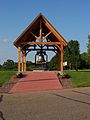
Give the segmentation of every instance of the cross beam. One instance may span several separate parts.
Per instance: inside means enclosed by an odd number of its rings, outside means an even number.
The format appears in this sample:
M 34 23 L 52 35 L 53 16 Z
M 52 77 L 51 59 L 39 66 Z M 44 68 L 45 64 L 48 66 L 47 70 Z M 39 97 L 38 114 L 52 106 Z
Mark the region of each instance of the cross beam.
M 28 42 L 27 44 L 33 45 L 37 45 L 37 44 L 41 45 L 45 44 L 46 45 L 61 45 L 61 43 L 59 42 Z

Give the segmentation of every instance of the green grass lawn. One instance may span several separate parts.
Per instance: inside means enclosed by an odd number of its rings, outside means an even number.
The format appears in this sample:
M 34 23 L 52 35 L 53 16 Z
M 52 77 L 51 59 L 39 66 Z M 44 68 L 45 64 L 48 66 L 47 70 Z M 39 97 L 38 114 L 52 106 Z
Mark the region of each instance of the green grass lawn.
M 11 78 L 16 72 L 17 71 L 0 71 L 0 83 L 1 85 Z
M 78 71 L 71 71 L 67 70 L 69 71 L 65 71 L 69 76 L 70 74 L 70 80 L 72 80 L 72 82 L 75 86 L 80 87 L 86 87 L 90 86 L 90 71 L 85 70 L 84 72 L 84 70 Z

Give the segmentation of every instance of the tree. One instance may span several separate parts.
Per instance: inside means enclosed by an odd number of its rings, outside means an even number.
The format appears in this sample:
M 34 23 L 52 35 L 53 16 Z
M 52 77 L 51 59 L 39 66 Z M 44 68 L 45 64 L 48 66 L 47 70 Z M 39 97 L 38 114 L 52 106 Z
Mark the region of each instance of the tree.
M 87 50 L 87 56 L 89 68 L 90 68 L 90 35 L 88 35 L 88 39 Z
M 8 59 L 7 61 L 3 63 L 3 68 L 6 70 L 10 69 L 8 70 L 13 69 L 14 69 L 15 66 L 13 65 L 15 65 L 13 60 Z
M 56 70 L 57 69 L 58 61 L 58 55 L 57 54 L 50 60 L 49 65 L 50 69 L 52 70 Z
M 87 55 L 87 53 L 86 52 L 82 52 L 84 53 L 80 54 L 80 64 L 79 68 L 82 69 L 88 69 L 89 65 L 88 67 Z
M 69 41 L 68 45 L 64 50 L 64 61 L 67 61 L 68 65 L 67 68 L 69 69 L 73 69 L 77 70 L 79 68 L 80 64 L 80 56 L 79 43 L 77 40 L 73 40 Z M 50 68 L 50 69 L 54 70 L 57 69 L 58 63 L 58 54 L 56 54 L 51 60 L 49 64 Z
M 16 62 L 14 62 L 14 68 L 12 69 L 17 70 L 18 66 L 18 63 Z
M 29 66 L 33 65 L 32 64 L 32 62 L 30 61 L 26 61 L 26 65 Z
M 31 61 L 27 61 L 26 64 L 28 72 L 29 71 L 32 69 L 32 62 Z
M 64 53 L 64 61 L 67 61 L 68 63 L 69 70 L 70 69 L 76 69 L 77 70 L 79 66 L 80 62 L 80 56 L 79 43 L 77 40 L 71 40 L 70 42 L 69 40 L 68 46 L 65 48 Z
M 68 63 L 66 67 L 64 68 L 68 69 L 71 68 L 70 65 L 70 59 L 71 51 L 69 47 L 67 46 L 64 50 L 64 61 L 66 61 Z
M 2 65 L 0 63 L 0 70 L 2 70 Z

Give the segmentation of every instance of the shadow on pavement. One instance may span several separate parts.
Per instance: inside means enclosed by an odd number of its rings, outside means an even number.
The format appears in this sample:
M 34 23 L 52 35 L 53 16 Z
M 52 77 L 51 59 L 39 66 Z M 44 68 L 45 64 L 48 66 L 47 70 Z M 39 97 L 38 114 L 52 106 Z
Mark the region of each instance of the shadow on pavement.
M 4 112 L 0 111 L 0 116 L 1 120 L 5 120 L 4 115 L 3 117 L 3 113 Z M 3 95 L 1 95 L 0 97 L 0 101 L 1 103 L 3 99 Z
M 2 102 L 3 96 L 2 94 L 0 97 L 0 102 Z
M 76 92 L 77 93 L 86 95 L 90 96 L 90 94 L 77 91 L 73 90 L 72 91 L 72 92 Z
M 1 120 L 5 120 L 4 116 L 3 118 L 3 114 L 0 110 L 0 116 Z
M 36 79 L 30 80 L 25 81 L 27 80 L 18 81 L 21 82 L 32 82 L 45 81 L 49 81 L 47 80 L 52 81 L 53 80 L 54 81 L 58 80 L 54 78 L 47 78 L 43 79 L 39 79 L 35 80 Z
M 51 94 L 56 96 L 59 97 L 73 101 L 85 104 L 90 105 L 90 103 L 78 100 L 71 98 L 60 95 L 58 94 L 55 93 Z

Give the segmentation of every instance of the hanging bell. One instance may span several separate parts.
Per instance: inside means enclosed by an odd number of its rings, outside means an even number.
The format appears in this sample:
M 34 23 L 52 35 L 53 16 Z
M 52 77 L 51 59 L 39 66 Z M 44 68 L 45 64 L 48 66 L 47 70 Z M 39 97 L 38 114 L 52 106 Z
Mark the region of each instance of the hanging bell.
M 37 63 L 41 63 L 45 62 L 44 55 L 41 53 L 40 52 L 37 56 L 36 64 Z

